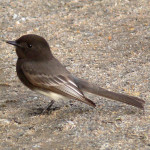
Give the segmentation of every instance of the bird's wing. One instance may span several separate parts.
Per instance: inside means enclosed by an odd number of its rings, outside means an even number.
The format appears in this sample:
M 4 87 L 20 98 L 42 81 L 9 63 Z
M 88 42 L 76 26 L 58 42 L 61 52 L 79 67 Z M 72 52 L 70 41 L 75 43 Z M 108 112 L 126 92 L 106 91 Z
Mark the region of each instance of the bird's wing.
M 48 71 L 41 70 L 40 72 L 39 68 L 40 67 L 33 64 L 32 65 L 28 63 L 27 65 L 26 63 L 22 65 L 22 70 L 24 74 L 31 84 L 38 88 L 40 88 L 44 90 L 49 90 L 55 92 L 59 94 L 65 94 L 65 96 L 67 96 L 71 98 L 74 98 L 78 100 L 93 106 L 95 106 L 95 104 L 90 100 L 86 98 L 85 97 L 76 84 L 69 76 L 70 75 L 69 73 L 67 77 L 66 71 L 64 75 L 63 72 L 61 75 L 57 74 L 58 75 L 52 75 L 48 73 Z

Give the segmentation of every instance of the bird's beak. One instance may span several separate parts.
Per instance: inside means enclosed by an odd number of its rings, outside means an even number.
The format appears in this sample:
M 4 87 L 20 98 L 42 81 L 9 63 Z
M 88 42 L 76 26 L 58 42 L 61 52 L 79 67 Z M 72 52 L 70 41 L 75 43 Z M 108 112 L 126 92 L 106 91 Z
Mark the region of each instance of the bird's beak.
M 6 43 L 19 47 L 22 47 L 15 41 L 6 41 Z

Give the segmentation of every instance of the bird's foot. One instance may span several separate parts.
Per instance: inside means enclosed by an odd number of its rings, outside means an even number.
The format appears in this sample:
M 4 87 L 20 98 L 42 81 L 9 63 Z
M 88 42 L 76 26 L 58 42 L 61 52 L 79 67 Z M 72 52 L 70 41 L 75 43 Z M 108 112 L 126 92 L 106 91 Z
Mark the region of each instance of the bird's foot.
M 49 113 L 51 111 L 49 110 L 53 110 L 51 108 L 54 103 L 54 100 L 53 100 L 43 109 L 42 114 Z

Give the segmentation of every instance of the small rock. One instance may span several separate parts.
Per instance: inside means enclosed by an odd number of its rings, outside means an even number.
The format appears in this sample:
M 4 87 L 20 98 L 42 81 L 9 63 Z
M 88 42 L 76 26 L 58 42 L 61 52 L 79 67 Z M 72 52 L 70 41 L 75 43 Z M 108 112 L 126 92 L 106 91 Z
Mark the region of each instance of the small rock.
M 22 21 L 26 21 L 26 18 L 24 17 L 21 18 Z
M 15 19 L 19 16 L 16 14 L 15 14 L 13 15 L 13 19 Z
M 10 121 L 6 119 L 0 119 L 0 124 L 5 125 L 6 125 L 10 123 Z

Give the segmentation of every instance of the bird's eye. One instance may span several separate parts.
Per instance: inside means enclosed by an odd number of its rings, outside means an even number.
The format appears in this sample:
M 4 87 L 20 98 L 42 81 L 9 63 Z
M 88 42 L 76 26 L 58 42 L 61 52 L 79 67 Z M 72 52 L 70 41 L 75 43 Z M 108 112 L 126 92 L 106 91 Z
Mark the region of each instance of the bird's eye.
M 31 48 L 33 46 L 30 44 L 28 44 L 28 48 Z

